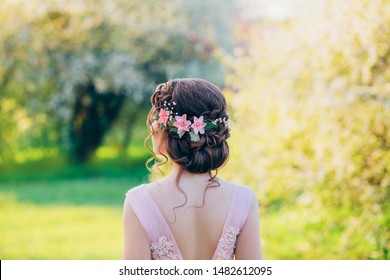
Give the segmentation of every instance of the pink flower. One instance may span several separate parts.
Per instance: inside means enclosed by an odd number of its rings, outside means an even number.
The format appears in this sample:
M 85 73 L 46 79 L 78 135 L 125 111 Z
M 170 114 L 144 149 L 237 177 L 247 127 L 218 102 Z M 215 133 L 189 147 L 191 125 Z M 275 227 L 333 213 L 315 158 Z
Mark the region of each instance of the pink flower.
M 169 118 L 169 111 L 165 111 L 165 110 L 161 108 L 159 114 L 158 124 L 164 124 L 162 125 L 166 126 L 166 124 Z
M 191 126 L 193 129 L 195 134 L 198 134 L 198 131 L 200 134 L 204 134 L 205 133 L 205 129 L 204 128 L 206 125 L 207 124 L 203 122 L 203 116 L 199 117 L 201 118 L 194 117 L 194 122 Z
M 189 127 L 191 123 L 191 122 L 186 120 L 187 115 L 185 114 L 183 114 L 182 117 L 176 116 L 175 118 L 176 120 L 177 121 L 172 124 L 176 127 L 177 127 L 178 131 L 178 135 L 179 134 L 182 132 L 189 131 Z

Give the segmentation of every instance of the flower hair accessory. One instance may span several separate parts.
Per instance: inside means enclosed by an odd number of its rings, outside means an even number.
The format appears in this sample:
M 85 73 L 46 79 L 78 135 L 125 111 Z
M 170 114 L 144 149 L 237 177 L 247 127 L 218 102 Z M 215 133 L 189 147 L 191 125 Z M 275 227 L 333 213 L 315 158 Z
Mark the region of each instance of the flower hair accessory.
M 187 120 L 187 113 L 180 116 L 174 110 L 175 102 L 169 103 L 166 101 L 164 101 L 164 108 L 161 108 L 157 115 L 155 119 L 159 125 L 160 129 L 167 128 L 173 132 L 178 134 L 180 139 L 186 132 L 190 135 L 191 141 L 196 142 L 200 141 L 200 134 L 204 134 L 205 131 L 217 128 L 217 123 L 222 122 L 226 127 L 228 124 L 227 118 L 220 118 L 213 121 L 205 121 L 203 116 L 197 117 L 194 116 L 193 121 Z

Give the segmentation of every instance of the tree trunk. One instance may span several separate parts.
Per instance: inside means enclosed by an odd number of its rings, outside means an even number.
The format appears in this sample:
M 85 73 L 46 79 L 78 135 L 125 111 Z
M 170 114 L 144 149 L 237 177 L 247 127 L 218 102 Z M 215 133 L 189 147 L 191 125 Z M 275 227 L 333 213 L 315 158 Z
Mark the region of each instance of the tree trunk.
M 69 128 L 69 137 L 71 149 L 70 150 L 70 156 L 71 160 L 81 163 L 88 161 L 95 151 L 102 143 L 105 135 L 109 130 L 114 122 L 117 118 L 126 98 L 125 94 L 112 92 L 98 93 L 92 81 L 89 81 L 85 84 L 80 84 L 75 87 L 75 92 L 76 98 Z

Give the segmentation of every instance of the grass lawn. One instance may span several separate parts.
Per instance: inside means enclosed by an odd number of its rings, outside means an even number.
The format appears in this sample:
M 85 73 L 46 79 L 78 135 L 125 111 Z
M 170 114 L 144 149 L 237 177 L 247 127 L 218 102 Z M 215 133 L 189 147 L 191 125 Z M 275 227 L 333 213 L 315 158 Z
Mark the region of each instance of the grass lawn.
M 101 259 L 106 260 L 122 258 L 122 206 L 128 189 L 147 181 L 147 171 L 143 164 L 127 164 L 115 161 L 101 165 L 80 167 L 70 166 L 62 170 L 59 164 L 53 167 L 49 165 L 34 165 L 34 169 L 25 168 L 24 172 L 11 172 L 0 174 L 0 259 Z M 301 205 L 292 199 L 291 201 L 284 201 L 266 209 L 261 204 L 261 235 L 264 255 L 266 259 L 388 259 L 388 254 L 379 247 L 377 248 L 360 232 L 352 232 L 348 240 L 342 238 L 349 226 L 347 222 L 335 223 L 339 211 L 315 212 L 312 208 Z M 344 250 L 343 242 L 350 243 L 349 250 Z M 390 212 L 386 211 L 385 216 L 389 220 Z M 371 229 L 367 227 L 366 234 L 370 233 Z M 345 215 L 346 219 L 351 217 Z
M 146 181 L 147 172 L 143 166 L 133 168 L 121 176 L 98 176 L 83 178 L 47 178 L 43 180 L 28 180 L 6 181 L 0 182 L 0 259 L 120 259 L 122 248 L 122 208 L 126 190 Z

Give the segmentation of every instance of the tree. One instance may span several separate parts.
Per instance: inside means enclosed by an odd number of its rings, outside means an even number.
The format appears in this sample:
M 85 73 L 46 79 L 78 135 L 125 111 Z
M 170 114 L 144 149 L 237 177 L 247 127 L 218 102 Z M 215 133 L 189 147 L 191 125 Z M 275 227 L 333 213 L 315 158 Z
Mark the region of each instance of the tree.
M 123 115 L 129 119 L 120 121 L 127 132 L 126 139 L 131 133 L 131 127 L 139 113 L 139 108 L 146 107 L 148 99 L 156 85 L 173 77 L 187 76 L 206 77 L 221 85 L 223 78 L 222 68 L 215 54 L 221 49 L 220 41 L 229 37 L 228 32 L 221 36 L 213 22 L 203 21 L 201 25 L 208 27 L 208 31 L 193 30 L 197 23 L 193 17 L 190 21 L 187 17 L 191 10 L 184 7 L 187 3 L 180 1 L 166 1 L 163 6 L 151 1 L 94 1 L 73 1 L 65 3 L 50 1 L 30 1 L 26 4 L 22 1 L 4 2 L 4 12 L 8 15 L 0 22 L 4 31 L 0 39 L 3 43 L 3 47 L 0 51 L 5 62 L 0 72 L 2 83 L 0 87 L 4 99 L 13 100 L 33 119 L 42 112 L 46 117 L 39 125 L 43 127 L 51 127 L 60 146 L 69 153 L 72 159 L 83 162 L 89 159 L 112 126 Z M 231 12 L 223 9 L 207 11 L 213 13 Z M 12 19 L 17 17 L 21 20 L 16 25 Z
M 340 259 L 388 259 L 390 246 L 389 232 L 390 158 L 389 146 L 390 132 L 390 43 L 390 11 L 387 1 L 327 1 L 325 7 L 311 14 L 303 14 L 281 22 L 263 21 L 251 26 L 248 33 L 242 33 L 246 42 L 250 42 L 249 48 L 242 48 L 235 70 L 230 77 L 230 101 L 233 105 L 232 162 L 225 174 L 233 180 L 239 180 L 256 188 L 259 196 L 263 219 L 262 225 L 265 242 L 265 253 L 269 258 Z

